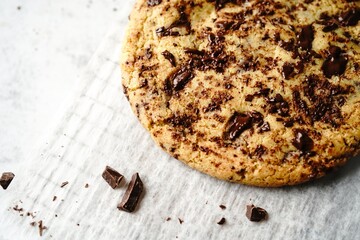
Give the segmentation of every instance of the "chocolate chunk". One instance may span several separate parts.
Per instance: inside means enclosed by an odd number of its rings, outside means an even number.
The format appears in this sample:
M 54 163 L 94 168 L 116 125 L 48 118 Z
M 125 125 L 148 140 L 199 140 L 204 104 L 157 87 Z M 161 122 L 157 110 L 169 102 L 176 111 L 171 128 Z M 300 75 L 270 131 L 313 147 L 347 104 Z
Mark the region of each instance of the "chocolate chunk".
M 108 166 L 107 165 L 103 173 L 102 174 L 103 179 L 114 189 L 118 188 L 119 187 L 121 182 L 123 178 L 123 175 L 122 175 L 114 169 Z
M 301 28 L 301 30 L 297 36 L 297 39 L 299 47 L 304 50 L 310 51 L 312 47 L 312 43 L 314 39 L 314 31 L 312 25 L 306 25 Z
M 121 210 L 128 212 L 133 212 L 139 202 L 141 195 L 143 191 L 143 183 L 140 178 L 138 173 L 135 173 L 132 177 L 132 178 L 124 195 L 122 201 L 118 204 L 118 209 Z
M 186 68 L 181 68 L 171 76 L 173 89 L 176 91 L 180 91 L 180 90 L 184 89 L 185 85 L 193 78 L 194 78 L 192 71 Z
M 342 26 L 356 26 L 358 22 L 360 19 L 360 8 L 356 9 L 351 9 L 346 12 L 341 14 L 338 19 Z
M 0 180 L 0 184 L 4 190 L 6 190 L 12 181 L 15 176 L 13 173 L 9 172 L 4 172 L 1 177 Z
M 302 129 L 295 129 L 294 132 L 295 137 L 292 142 L 293 145 L 299 150 L 303 152 L 310 152 L 313 148 L 314 144 L 313 140 L 309 137 L 306 131 Z
M 220 218 L 222 219 L 218 222 L 217 223 L 218 225 L 222 225 L 225 224 L 226 220 L 225 218 Z
M 287 80 L 289 80 L 292 76 L 294 72 L 294 65 L 289 63 L 285 63 L 283 66 L 282 71 L 282 76 Z
M 248 205 L 247 207 L 246 216 L 249 220 L 255 222 L 259 222 L 266 219 L 268 215 L 266 210 L 263 209 L 259 207 L 255 207 L 254 205 Z
M 226 125 L 226 129 L 224 134 L 224 138 L 230 140 L 235 140 L 238 136 L 239 138 L 240 134 L 251 127 L 251 123 L 252 123 L 251 119 L 248 115 L 236 112 L 235 112 Z
M 162 0 L 147 0 L 147 5 L 151 7 L 154 6 L 161 4 Z
M 62 182 L 60 186 L 62 188 L 66 186 L 66 184 L 67 186 L 69 182 L 67 181 L 63 182 Z
M 346 69 L 346 67 L 348 60 L 343 54 L 343 52 L 339 47 L 335 46 L 330 46 L 329 51 L 329 55 L 324 62 L 322 66 L 322 68 L 324 75 L 328 78 L 330 78 L 335 75 L 340 75 L 344 73 Z
M 176 67 L 176 62 L 175 58 L 173 54 L 166 50 L 163 52 L 162 53 L 162 54 L 165 58 L 166 59 L 170 62 L 173 67 Z

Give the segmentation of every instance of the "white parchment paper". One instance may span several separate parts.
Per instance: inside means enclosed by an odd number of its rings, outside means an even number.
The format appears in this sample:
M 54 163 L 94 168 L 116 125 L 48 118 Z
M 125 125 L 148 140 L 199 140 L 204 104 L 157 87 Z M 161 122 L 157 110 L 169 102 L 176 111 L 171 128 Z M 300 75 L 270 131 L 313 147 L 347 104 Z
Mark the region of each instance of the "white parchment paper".
M 218 180 L 193 170 L 172 158 L 155 145 L 150 136 L 142 127 L 132 112 L 122 92 L 120 70 L 118 64 L 121 41 L 130 11 L 134 1 L 126 1 L 118 14 L 123 14 L 123 19 L 109 35 L 91 61 L 83 78 L 79 93 L 67 110 L 63 118 L 44 143 L 39 152 L 30 156 L 32 160 L 31 166 L 23 166 L 7 191 L 0 191 L 0 240 L 15 239 L 156 239 L 360 239 L 360 197 L 359 193 L 360 173 L 360 157 L 354 158 L 340 171 L 316 182 L 294 187 L 267 189 L 237 185 Z M 127 183 L 134 172 L 139 172 L 145 186 L 146 191 L 137 212 L 131 214 L 119 211 L 116 207 L 126 189 L 126 185 L 117 190 L 112 190 L 100 176 L 106 165 L 110 165 L 125 175 Z M 245 214 L 247 204 L 254 204 L 265 208 L 269 214 L 269 219 L 261 223 L 253 223 L 248 221 Z M 40 238 L 38 228 L 30 225 L 31 221 L 41 221 L 47 227 Z M 220 227 L 217 223 L 222 217 L 226 217 L 226 223 Z M 12 209 L 16 205 L 24 210 L 19 212 Z M 68 180 L 68 185 L 61 189 L 60 184 Z M 28 211 L 34 213 L 35 217 L 25 216 Z M 227 209 L 221 210 L 220 204 L 226 205 Z M 181 225 L 178 218 L 184 221 Z M 89 187 L 85 188 L 87 182 Z

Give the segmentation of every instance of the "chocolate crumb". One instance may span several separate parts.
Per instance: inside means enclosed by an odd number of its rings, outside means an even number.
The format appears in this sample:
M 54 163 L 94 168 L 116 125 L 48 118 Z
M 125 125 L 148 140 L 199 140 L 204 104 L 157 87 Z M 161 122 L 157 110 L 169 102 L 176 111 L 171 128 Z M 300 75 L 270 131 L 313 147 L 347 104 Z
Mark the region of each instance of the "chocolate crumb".
M 4 172 L 1 177 L 0 180 L 0 184 L 4 190 L 6 190 L 12 181 L 15 176 L 12 172 Z
M 43 225 L 43 221 L 41 220 L 38 222 L 39 226 L 38 224 L 39 230 L 39 235 L 42 236 L 43 235 L 43 231 L 47 229 L 47 227 Z
M 58 196 L 53 196 L 53 201 L 56 201 L 57 197 Z
M 164 58 L 168 60 L 173 67 L 176 67 L 176 60 L 174 55 L 170 52 L 166 50 L 163 52 L 162 51 L 162 56 L 163 54 Z
M 180 224 L 182 224 L 184 221 L 182 219 L 178 218 Z
M 218 225 L 222 225 L 225 224 L 226 220 L 225 218 L 220 218 L 222 219 L 218 222 L 217 223 Z
M 102 174 L 103 179 L 114 189 L 118 188 L 119 187 L 121 182 L 123 178 L 123 174 L 122 176 L 119 172 L 112 168 L 108 166 L 107 165 L 103 173 Z
M 88 188 L 89 186 L 89 184 L 87 182 L 85 185 L 85 188 Z
M 171 217 L 167 217 L 166 220 L 166 221 L 170 221 L 171 219 Z
M 30 225 L 32 226 L 36 226 L 36 222 L 31 222 Z
M 118 204 L 118 209 L 121 210 L 128 212 L 133 212 L 135 209 L 140 199 L 141 195 L 143 191 L 143 183 L 140 178 L 138 173 L 135 173 L 132 177 L 132 178 L 124 195 L 122 201 Z
M 66 186 L 66 184 L 67 186 L 69 182 L 67 181 L 64 182 L 60 184 L 62 185 L 60 187 L 62 188 Z
M 247 205 L 246 217 L 251 221 L 255 222 L 259 222 L 266 219 L 268 215 L 266 211 L 266 210 L 263 209 L 259 207 L 257 207 L 253 205 Z
M 219 207 L 223 210 L 227 209 L 226 208 L 226 206 L 224 205 L 219 205 Z

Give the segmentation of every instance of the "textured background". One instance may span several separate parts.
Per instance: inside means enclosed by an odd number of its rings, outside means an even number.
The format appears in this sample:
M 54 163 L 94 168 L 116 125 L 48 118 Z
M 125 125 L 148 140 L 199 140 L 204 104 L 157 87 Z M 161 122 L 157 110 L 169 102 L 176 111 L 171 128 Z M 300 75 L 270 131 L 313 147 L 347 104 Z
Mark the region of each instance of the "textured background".
M 353 159 L 340 171 L 316 182 L 294 187 L 274 189 L 265 189 L 243 186 L 220 181 L 192 170 L 186 166 L 170 157 L 157 147 L 135 118 L 125 98 L 121 93 L 120 76 L 118 61 L 121 40 L 132 3 L 125 2 L 118 13 L 123 17 L 116 22 L 116 27 L 106 37 L 86 68 L 80 79 L 78 87 L 73 90 L 73 97 L 69 97 L 71 103 L 52 131 L 48 131 L 39 151 L 30 155 L 28 162 L 15 167 L 16 177 L 7 191 L 0 191 L 0 239 L 198 239 L 360 239 L 360 230 L 359 157 Z M 144 182 L 146 191 L 138 211 L 133 214 L 117 211 L 116 206 L 125 191 L 125 187 L 113 191 L 102 179 L 101 174 L 106 165 L 110 165 L 124 174 L 128 183 L 132 174 L 138 171 Z M 268 221 L 260 223 L 249 222 L 245 216 L 246 205 L 251 203 L 264 207 L 270 214 Z M 42 238 L 38 238 L 38 228 L 30 226 L 30 222 L 42 220 L 47 227 Z M 16 205 L 23 208 L 25 212 L 35 212 L 35 218 L 29 217 L 11 209 Z M 228 222 L 222 226 L 215 224 L 224 216 Z M 70 181 L 66 187 L 60 189 L 60 184 L 65 181 Z M 227 209 L 222 211 L 219 207 L 220 203 L 226 205 Z M 86 183 L 90 184 L 89 188 L 83 187 Z M 166 221 L 166 217 L 171 217 L 171 221 Z M 181 225 L 178 218 L 184 221 Z M 53 201 L 53 195 L 58 198 Z

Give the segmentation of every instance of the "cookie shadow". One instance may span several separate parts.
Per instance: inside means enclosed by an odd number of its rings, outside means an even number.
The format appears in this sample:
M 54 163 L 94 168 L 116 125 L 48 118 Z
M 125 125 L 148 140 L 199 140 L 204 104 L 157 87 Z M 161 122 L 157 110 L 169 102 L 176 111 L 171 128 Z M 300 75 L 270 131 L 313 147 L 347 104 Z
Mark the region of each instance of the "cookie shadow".
M 358 156 L 350 158 L 346 164 L 335 171 L 319 179 L 301 184 L 295 187 L 299 189 L 304 188 L 314 187 L 325 186 L 333 185 L 338 183 L 346 177 L 348 177 L 355 174 L 359 171 L 360 165 L 360 155 L 358 155 Z

